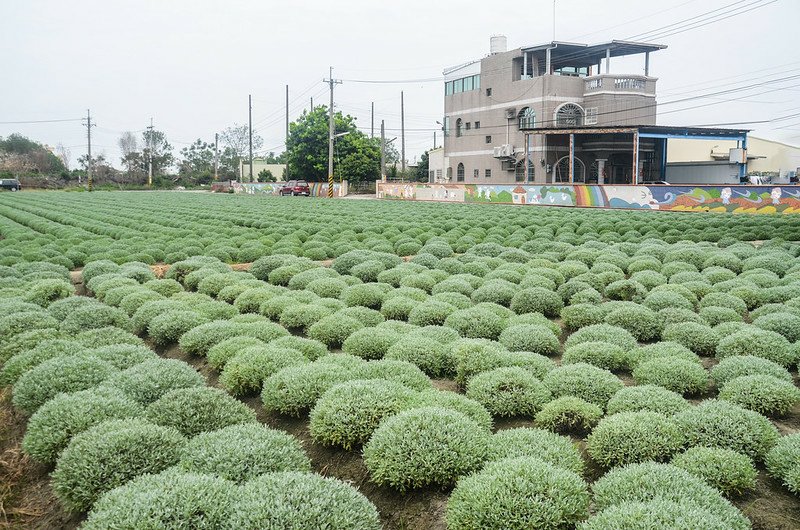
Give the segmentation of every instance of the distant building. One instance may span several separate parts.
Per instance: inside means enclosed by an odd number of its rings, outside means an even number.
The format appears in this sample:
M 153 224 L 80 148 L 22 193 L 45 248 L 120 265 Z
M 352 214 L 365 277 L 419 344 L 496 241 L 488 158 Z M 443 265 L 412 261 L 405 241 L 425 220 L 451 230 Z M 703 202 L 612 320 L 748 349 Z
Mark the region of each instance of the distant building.
M 444 147 L 438 147 L 429 151 L 428 150 L 429 177 L 428 181 L 432 183 L 435 182 L 443 182 L 447 165 L 446 159 L 444 155 Z
M 273 164 L 267 163 L 265 159 L 257 158 L 253 158 L 253 182 L 259 182 L 258 174 L 265 169 L 270 171 L 277 181 L 283 181 L 286 164 Z M 241 182 L 249 182 L 249 160 L 244 159 L 240 161 L 239 176 Z

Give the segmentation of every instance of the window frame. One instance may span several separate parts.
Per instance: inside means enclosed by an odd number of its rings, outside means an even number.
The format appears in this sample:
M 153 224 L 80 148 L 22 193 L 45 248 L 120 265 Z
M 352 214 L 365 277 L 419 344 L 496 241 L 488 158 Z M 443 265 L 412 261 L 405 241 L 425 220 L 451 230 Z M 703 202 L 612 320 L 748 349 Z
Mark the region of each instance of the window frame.
M 457 166 L 456 175 L 456 181 L 459 182 L 464 182 L 465 180 L 465 171 L 464 164 L 460 162 Z

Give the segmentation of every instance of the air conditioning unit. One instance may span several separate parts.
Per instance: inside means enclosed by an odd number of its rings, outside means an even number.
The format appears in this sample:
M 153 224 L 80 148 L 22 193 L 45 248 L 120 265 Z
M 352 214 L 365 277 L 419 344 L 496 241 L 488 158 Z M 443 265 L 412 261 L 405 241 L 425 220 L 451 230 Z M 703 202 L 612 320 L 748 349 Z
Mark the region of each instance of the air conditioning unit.
M 509 144 L 505 144 L 493 148 L 493 158 L 503 159 L 514 158 L 514 146 Z
M 507 108 L 505 112 L 506 114 L 506 119 L 512 119 L 516 118 L 516 108 Z
M 502 158 L 502 146 L 498 146 L 493 148 L 493 157 L 496 158 Z

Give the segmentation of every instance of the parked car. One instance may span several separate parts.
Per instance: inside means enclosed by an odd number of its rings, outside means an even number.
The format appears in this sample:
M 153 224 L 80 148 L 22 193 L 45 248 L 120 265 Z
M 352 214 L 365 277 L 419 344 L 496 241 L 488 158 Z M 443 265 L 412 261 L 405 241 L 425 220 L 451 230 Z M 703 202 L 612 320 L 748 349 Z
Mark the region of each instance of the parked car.
M 14 192 L 16 191 L 21 190 L 21 186 L 20 182 L 16 179 L 0 179 L 0 189 L 4 189 L 9 190 Z
M 293 195 L 291 196 L 301 195 L 310 196 L 310 188 L 307 182 L 303 180 L 290 180 L 279 189 L 279 194 L 283 196 L 284 195 Z

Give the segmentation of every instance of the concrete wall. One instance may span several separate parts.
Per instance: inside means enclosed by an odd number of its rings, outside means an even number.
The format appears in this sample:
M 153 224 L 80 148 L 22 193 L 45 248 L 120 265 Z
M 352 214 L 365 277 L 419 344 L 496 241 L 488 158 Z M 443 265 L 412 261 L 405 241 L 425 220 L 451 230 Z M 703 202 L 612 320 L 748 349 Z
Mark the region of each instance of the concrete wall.
M 739 168 L 738 164 L 730 164 L 726 161 L 721 162 L 701 162 L 668 163 L 666 173 L 666 180 L 671 184 L 728 184 L 739 185 Z
M 262 160 L 254 158 L 253 163 L 253 178 L 255 182 L 258 182 L 258 173 L 265 169 L 270 171 L 277 181 L 282 181 L 284 173 L 286 167 L 285 164 L 269 164 Z M 240 163 L 240 179 L 245 180 L 249 179 L 249 160 L 242 160 Z
M 390 183 L 377 183 L 376 196 L 380 199 L 390 199 L 469 203 L 486 203 L 622 209 L 642 209 L 675 211 L 790 214 L 800 214 L 800 186 L 712 186 L 628 185 L 566 185 L 558 184 L 544 185 L 492 184 L 486 185 Z
M 280 182 L 274 183 L 239 183 L 233 182 L 231 186 L 235 193 L 242 193 L 252 195 L 279 195 L 279 189 L 284 183 Z M 321 197 L 327 197 L 328 193 L 328 182 L 309 182 L 310 192 L 310 196 Z M 334 183 L 334 197 L 343 197 L 348 195 L 348 180 L 340 183 Z

